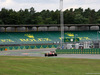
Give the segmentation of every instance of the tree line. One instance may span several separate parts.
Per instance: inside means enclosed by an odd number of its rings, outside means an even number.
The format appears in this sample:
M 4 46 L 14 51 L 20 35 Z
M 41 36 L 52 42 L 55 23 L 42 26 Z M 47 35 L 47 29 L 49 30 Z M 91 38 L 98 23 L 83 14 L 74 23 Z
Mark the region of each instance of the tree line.
M 16 10 L 3 8 L 0 10 L 0 24 L 60 24 L 60 10 L 52 11 L 54 10 L 49 11 L 51 10 L 43 10 L 40 12 L 36 12 L 34 8 L 32 7 L 29 9 L 23 9 L 25 10 L 20 9 L 19 11 L 14 11 Z M 67 9 L 63 12 L 64 14 L 64 24 L 99 24 L 100 22 L 100 10 L 96 11 L 94 10 L 96 9 L 92 9 L 88 8 L 87 9 L 79 8 L 75 9 L 71 8 L 72 9 Z

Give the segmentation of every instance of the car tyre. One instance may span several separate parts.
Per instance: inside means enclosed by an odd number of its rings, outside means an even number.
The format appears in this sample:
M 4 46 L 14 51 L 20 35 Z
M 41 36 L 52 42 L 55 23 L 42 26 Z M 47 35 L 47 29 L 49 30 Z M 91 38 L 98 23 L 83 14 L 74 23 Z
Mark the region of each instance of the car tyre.
M 57 56 L 57 54 L 54 55 Z
M 47 54 L 45 54 L 45 56 L 46 58 Z

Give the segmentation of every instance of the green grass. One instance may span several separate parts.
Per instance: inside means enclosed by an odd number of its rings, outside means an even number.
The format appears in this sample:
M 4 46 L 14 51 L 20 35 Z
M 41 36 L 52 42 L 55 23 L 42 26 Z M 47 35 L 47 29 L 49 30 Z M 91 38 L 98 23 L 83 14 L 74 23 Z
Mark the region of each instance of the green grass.
M 86 75 L 88 73 L 100 73 L 100 60 L 90 59 L 80 59 L 64 58 L 57 58 L 45 57 L 47 58 L 41 57 L 35 57 L 19 56 L 0 56 L 0 75 Z

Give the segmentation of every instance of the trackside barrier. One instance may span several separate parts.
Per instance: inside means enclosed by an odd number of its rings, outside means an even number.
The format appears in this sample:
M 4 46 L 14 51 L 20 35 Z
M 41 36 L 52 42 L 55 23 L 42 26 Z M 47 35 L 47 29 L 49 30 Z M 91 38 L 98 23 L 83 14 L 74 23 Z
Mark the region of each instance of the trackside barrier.
M 4 51 L 5 49 L 5 47 L 0 47 L 0 51 Z
M 56 52 L 59 54 L 100 54 L 100 48 L 95 48 L 93 49 L 82 49 L 84 50 L 78 49 L 56 49 Z
M 8 50 L 18 50 L 31 49 L 35 49 L 48 48 L 57 48 L 57 45 L 36 45 L 32 46 L 10 46 L 5 48 Z

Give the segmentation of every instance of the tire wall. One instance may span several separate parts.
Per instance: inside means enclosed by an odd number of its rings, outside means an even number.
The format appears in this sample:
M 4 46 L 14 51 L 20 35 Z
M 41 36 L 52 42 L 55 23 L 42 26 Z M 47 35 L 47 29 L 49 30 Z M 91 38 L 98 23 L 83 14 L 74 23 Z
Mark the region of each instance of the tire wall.
M 35 49 L 48 48 L 57 48 L 57 45 L 36 45 L 34 46 L 11 46 L 7 47 L 6 46 L 7 50 L 18 50 L 31 49 Z

